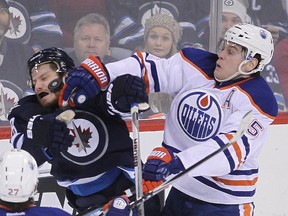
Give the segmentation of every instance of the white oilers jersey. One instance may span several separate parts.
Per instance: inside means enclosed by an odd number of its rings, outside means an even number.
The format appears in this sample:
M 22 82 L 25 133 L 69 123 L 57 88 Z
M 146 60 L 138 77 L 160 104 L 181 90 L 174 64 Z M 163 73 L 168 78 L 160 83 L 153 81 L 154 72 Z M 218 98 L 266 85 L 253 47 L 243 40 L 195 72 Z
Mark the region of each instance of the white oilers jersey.
M 107 65 L 112 81 L 117 76 L 127 72 L 136 75 L 142 75 L 147 82 L 150 91 L 161 91 L 171 94 L 174 98 L 170 110 L 166 116 L 163 146 L 172 150 L 177 153 L 186 169 L 213 152 L 224 146 L 238 129 L 243 117 L 248 111 L 252 110 L 253 118 L 243 136 L 235 143 L 223 152 L 215 156 L 193 170 L 174 184 L 177 189 L 191 196 L 208 202 L 226 204 L 238 204 L 252 202 L 255 192 L 255 187 L 258 177 L 258 165 L 256 159 L 267 135 L 268 126 L 272 123 L 277 114 L 277 103 L 271 90 L 263 78 L 257 75 L 252 78 L 241 79 L 230 81 L 217 85 L 213 78 L 213 73 L 218 56 L 201 50 L 186 48 L 168 60 L 163 59 L 157 60 L 144 53 L 139 53 L 119 63 L 114 63 Z

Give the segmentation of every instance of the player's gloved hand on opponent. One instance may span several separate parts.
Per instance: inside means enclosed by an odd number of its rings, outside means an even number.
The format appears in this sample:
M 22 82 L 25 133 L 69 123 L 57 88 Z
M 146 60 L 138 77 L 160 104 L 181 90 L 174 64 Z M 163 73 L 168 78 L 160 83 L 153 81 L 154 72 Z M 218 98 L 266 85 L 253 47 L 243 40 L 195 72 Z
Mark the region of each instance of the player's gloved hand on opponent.
M 116 197 L 107 204 L 105 205 L 103 209 L 106 214 L 104 215 L 109 216 L 137 216 L 135 210 L 130 210 L 128 205 L 129 201 L 128 197 L 124 195 L 120 196 L 118 196 Z
M 173 152 L 163 147 L 156 147 L 158 148 L 154 148 L 152 152 L 147 159 L 147 161 L 143 167 L 143 171 L 142 175 L 143 179 L 147 180 L 156 181 L 160 181 L 160 180 L 164 181 L 167 176 L 171 174 L 175 174 L 185 169 L 180 159 L 176 156 L 174 156 Z
M 148 105 L 141 110 L 139 105 L 139 111 L 141 112 L 145 111 L 149 109 L 148 102 L 148 96 L 146 92 L 146 85 L 143 80 L 143 79 L 136 76 L 132 76 L 132 75 L 127 74 L 117 77 L 108 87 L 106 96 L 109 113 L 113 115 L 120 112 L 123 113 L 130 113 L 131 105 L 134 103 L 145 103 Z
M 53 113 L 51 114 L 41 115 L 37 115 L 31 118 L 30 119 L 27 125 L 27 130 L 25 136 L 25 141 L 32 144 L 41 146 L 47 151 L 43 152 L 47 154 L 48 159 L 52 159 L 54 153 L 58 153 L 60 151 L 65 152 L 68 148 L 72 146 L 74 138 L 71 134 L 70 136 L 70 131 L 67 127 L 66 123 L 55 118 L 60 114 L 58 113 Z
M 80 106 L 88 99 L 93 97 L 98 94 L 99 91 L 105 89 L 109 83 L 110 78 L 107 70 L 104 64 L 98 58 L 94 56 L 90 56 L 90 57 L 84 60 L 81 64 L 81 66 L 76 68 L 72 71 L 68 73 L 68 77 L 66 78 L 65 83 L 61 91 L 60 96 L 58 103 L 60 107 L 64 107 L 68 105 L 68 103 L 72 106 Z

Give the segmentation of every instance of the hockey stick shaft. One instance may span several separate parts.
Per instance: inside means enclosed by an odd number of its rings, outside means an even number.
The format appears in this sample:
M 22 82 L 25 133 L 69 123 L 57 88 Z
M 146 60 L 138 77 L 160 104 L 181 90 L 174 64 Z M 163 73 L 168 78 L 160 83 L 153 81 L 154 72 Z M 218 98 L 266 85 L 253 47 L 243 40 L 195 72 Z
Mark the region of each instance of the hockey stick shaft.
M 138 104 L 134 103 L 131 108 L 132 124 L 132 129 L 133 149 L 134 164 L 135 176 L 135 184 L 136 196 L 136 200 L 140 199 L 143 195 L 142 178 L 142 168 L 140 151 L 139 138 L 139 111 Z M 142 203 L 137 206 L 137 212 L 139 216 L 144 216 L 144 203 Z
M 222 147 L 213 152 L 194 164 L 182 172 L 181 172 L 173 177 L 166 181 L 162 184 L 148 193 L 142 196 L 141 198 L 137 199 L 129 204 L 131 209 L 132 208 L 133 208 L 144 202 L 159 193 L 164 190 L 170 185 L 185 175 L 189 172 L 221 152 L 222 152 L 232 145 L 240 138 L 241 138 L 248 126 L 251 121 L 252 117 L 252 111 L 248 111 L 244 116 L 242 120 L 238 130 L 235 134 L 231 140 Z

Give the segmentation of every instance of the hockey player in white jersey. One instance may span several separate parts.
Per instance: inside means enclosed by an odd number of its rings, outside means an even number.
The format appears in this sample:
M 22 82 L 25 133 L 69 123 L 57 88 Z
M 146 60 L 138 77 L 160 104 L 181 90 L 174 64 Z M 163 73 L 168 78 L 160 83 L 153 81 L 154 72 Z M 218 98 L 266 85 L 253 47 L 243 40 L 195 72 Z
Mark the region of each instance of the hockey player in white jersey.
M 191 48 L 184 49 L 169 59 L 159 59 L 147 53 L 135 53 L 132 57 L 106 65 L 111 81 L 120 75 L 127 73 L 140 76 L 145 80 L 148 92 L 163 92 L 168 93 L 174 97 L 170 110 L 166 117 L 164 136 L 162 147 L 157 148 L 148 159 L 143 169 L 144 187 L 151 189 L 150 181 L 163 182 L 168 175 L 181 172 L 224 145 L 231 139 L 236 132 L 244 115 L 251 110 L 253 114 L 253 119 L 242 137 L 230 147 L 194 169 L 175 183 L 171 189 L 164 208 L 162 214 L 172 216 L 185 215 L 202 216 L 241 216 L 254 214 L 254 206 L 253 202 L 256 190 L 256 185 L 258 177 L 258 165 L 256 159 L 259 154 L 266 137 L 268 128 L 277 115 L 277 103 L 271 90 L 260 74 L 265 65 L 269 63 L 273 55 L 274 48 L 272 36 L 267 30 L 250 24 L 237 24 L 227 31 L 220 47 L 218 55 L 204 51 Z M 66 81 L 75 84 L 64 91 L 63 102 L 67 99 L 70 91 L 76 87 L 80 89 L 86 86 L 77 83 L 77 78 L 74 76 Z
M 34 205 L 34 198 L 33 198 L 37 191 L 38 181 L 38 168 L 35 159 L 27 152 L 23 150 L 11 149 L 13 150 L 8 150 L 3 153 L 0 158 L 0 215 L 20 215 L 35 216 L 39 215 L 44 216 L 49 216 L 53 215 L 58 216 L 69 216 L 70 214 L 61 209 L 52 207 L 40 207 Z

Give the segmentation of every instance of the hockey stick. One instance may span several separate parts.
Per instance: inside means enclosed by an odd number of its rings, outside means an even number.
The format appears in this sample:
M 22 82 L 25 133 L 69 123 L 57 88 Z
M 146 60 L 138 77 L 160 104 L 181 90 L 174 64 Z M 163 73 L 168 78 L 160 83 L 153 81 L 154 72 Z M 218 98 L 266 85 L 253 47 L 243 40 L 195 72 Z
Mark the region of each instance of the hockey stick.
M 252 119 L 252 111 L 248 111 L 244 116 L 242 120 L 238 130 L 235 134 L 231 140 L 222 147 L 208 155 L 182 172 L 178 174 L 166 181 L 162 184 L 146 194 L 145 194 L 140 198 L 136 199 L 136 200 L 131 202 L 129 205 L 131 209 L 143 203 L 150 198 L 164 190 L 170 185 L 185 175 L 192 170 L 205 162 L 219 153 L 222 152 L 232 145 L 240 138 L 241 138 L 248 126 Z
M 133 150 L 134 163 L 135 177 L 136 200 L 140 199 L 143 195 L 142 178 L 142 170 L 141 159 L 139 141 L 139 111 L 138 104 L 134 103 L 131 107 L 132 127 Z M 137 215 L 142 216 L 144 216 L 144 202 L 143 202 L 138 205 L 137 206 Z

